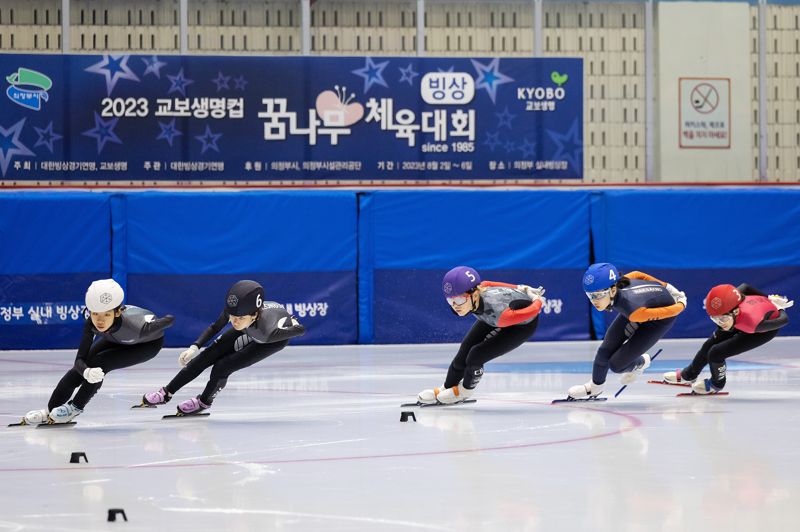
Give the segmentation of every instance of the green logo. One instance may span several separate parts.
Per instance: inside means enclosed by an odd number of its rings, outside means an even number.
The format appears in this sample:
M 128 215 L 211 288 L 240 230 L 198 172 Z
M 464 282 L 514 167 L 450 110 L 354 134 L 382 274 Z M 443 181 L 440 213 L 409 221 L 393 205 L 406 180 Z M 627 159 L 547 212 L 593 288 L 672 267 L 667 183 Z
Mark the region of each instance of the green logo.
M 6 77 L 6 81 L 10 84 L 6 92 L 11 101 L 26 108 L 38 111 L 41 109 L 41 102 L 50 100 L 47 92 L 52 86 L 52 80 L 47 76 L 39 72 L 25 68 L 19 68 L 17 72 Z
M 566 74 L 561 74 L 554 70 L 551 74 L 551 79 L 554 83 L 560 87 L 561 86 L 565 83 L 566 83 L 568 79 L 568 75 Z

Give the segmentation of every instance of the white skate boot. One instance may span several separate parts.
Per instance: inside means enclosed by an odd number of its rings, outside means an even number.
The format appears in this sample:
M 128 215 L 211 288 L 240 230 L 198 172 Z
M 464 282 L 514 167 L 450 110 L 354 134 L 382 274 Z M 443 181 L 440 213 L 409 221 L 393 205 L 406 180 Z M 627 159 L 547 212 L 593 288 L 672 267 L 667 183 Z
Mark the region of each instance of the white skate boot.
M 29 425 L 34 425 L 44 423 L 48 421 L 49 410 L 45 408 L 46 409 L 33 410 L 26 413 L 22 420 L 22 424 Z
M 49 415 L 48 423 L 57 424 L 67 423 L 82 413 L 83 411 L 70 402 L 68 402 L 52 410 Z
M 702 380 L 698 380 L 692 383 L 692 391 L 696 394 L 707 395 L 719 393 L 721 389 L 713 385 L 711 379 L 704 379 Z
M 697 379 L 689 380 L 684 380 L 680 368 L 675 371 L 665 372 L 663 375 L 663 381 L 666 383 L 676 385 L 683 385 L 688 386 L 694 383 Z
M 433 404 L 437 403 L 437 396 L 445 389 L 444 386 L 424 390 L 419 393 L 417 398 L 418 402 L 425 404 Z
M 594 398 L 601 394 L 603 390 L 603 384 L 596 384 L 590 380 L 587 383 L 570 387 L 568 391 L 568 396 L 573 399 L 585 399 Z
M 474 389 L 470 389 L 464 388 L 462 383 L 457 384 L 459 385 L 441 390 L 437 397 L 438 402 L 445 404 L 454 404 L 469 399 L 474 392 Z
M 631 371 L 622 373 L 620 382 L 624 385 L 628 385 L 636 381 L 637 378 L 649 367 L 651 363 L 651 359 L 649 354 L 646 353 L 642 355 L 644 360 L 642 364 L 636 367 Z

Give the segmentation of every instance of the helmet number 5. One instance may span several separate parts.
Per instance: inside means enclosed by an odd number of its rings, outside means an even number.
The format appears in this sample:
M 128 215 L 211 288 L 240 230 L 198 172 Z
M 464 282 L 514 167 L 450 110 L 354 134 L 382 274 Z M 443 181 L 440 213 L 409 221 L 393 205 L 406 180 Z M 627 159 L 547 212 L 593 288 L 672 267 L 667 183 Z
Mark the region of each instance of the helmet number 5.
M 476 281 L 476 277 L 474 275 L 471 271 L 466 271 L 465 274 L 470 280 L 470 281 L 474 283 Z

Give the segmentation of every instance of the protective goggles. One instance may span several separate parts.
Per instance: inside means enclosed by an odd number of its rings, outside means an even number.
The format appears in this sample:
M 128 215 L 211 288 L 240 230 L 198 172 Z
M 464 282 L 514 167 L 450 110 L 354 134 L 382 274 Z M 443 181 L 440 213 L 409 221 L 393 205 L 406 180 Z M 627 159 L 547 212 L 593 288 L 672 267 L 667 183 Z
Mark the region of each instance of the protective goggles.
M 586 292 L 587 297 L 592 301 L 598 301 L 603 299 L 606 297 L 610 297 L 610 292 L 611 292 L 610 288 L 608 289 L 592 292 Z
M 466 303 L 470 298 L 470 294 L 466 293 L 455 296 L 446 298 L 448 304 L 453 305 L 462 305 Z
M 719 327 L 723 327 L 730 322 L 733 318 L 732 314 L 728 313 L 729 314 L 724 314 L 716 316 L 710 316 L 711 320 Z

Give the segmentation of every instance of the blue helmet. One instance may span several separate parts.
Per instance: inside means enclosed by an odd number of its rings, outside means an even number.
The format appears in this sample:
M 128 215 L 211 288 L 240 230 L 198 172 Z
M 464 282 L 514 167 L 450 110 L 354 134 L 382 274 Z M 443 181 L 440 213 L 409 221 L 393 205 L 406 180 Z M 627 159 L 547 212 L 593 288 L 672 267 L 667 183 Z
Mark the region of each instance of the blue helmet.
M 617 268 L 613 265 L 609 263 L 595 263 L 590 266 L 583 275 L 583 290 L 586 292 L 594 292 L 607 289 L 616 284 L 620 277 Z
M 481 282 L 478 272 L 472 268 L 464 266 L 459 266 L 452 269 L 445 274 L 442 285 L 443 291 L 445 297 L 452 297 L 469 291 L 478 286 Z

